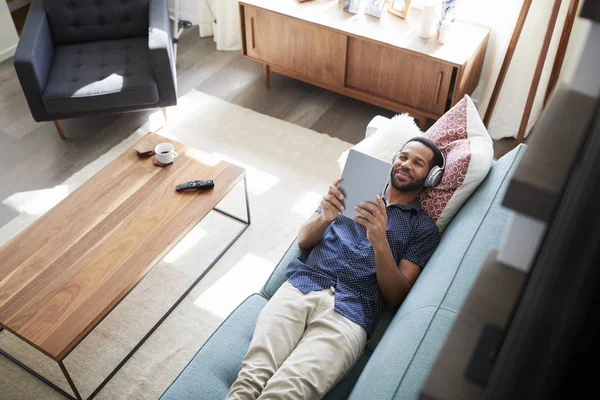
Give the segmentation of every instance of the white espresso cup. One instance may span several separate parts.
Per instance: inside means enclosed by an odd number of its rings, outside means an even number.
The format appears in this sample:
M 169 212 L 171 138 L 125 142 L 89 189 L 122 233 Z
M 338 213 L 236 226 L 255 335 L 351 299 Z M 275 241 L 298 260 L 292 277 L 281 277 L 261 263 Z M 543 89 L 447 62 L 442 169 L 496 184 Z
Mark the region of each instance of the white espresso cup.
M 174 151 L 174 146 L 170 143 L 161 143 L 156 145 L 154 149 L 156 156 L 157 160 L 162 164 L 170 164 L 178 157 L 178 153 Z

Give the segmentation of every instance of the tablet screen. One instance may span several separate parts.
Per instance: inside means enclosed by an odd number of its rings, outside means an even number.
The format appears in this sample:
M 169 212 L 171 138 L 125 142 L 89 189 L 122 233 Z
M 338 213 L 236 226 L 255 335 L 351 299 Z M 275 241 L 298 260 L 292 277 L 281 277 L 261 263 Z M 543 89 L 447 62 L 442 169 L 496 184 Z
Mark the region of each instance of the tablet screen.
M 342 215 L 351 218 L 359 214 L 353 207 L 364 201 L 372 202 L 373 204 L 377 204 L 376 195 L 382 196 L 390 176 L 392 164 L 390 163 L 352 149 L 350 149 L 342 174 L 342 180 L 339 187 L 344 196 L 344 211 Z

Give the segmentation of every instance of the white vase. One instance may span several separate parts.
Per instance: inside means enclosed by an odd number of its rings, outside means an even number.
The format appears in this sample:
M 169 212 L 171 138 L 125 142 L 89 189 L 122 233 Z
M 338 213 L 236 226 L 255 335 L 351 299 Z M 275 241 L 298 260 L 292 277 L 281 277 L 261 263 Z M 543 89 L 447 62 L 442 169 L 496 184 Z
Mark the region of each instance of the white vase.
M 441 25 L 438 37 L 438 41 L 442 44 L 443 44 L 447 43 L 450 38 L 451 33 L 453 24 L 453 22 L 446 20 L 444 20 Z
M 420 30 L 419 34 L 421 38 L 428 39 L 431 35 L 431 33 L 435 17 L 435 7 L 431 1 L 427 3 L 423 4 L 423 9 Z

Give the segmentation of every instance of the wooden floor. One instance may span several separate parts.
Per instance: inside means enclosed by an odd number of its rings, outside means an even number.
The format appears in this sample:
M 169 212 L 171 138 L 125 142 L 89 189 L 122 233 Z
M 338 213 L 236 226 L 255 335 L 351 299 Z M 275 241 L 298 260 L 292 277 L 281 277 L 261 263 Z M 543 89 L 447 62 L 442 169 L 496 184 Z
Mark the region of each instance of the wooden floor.
M 280 75 L 272 74 L 270 90 L 264 87 L 262 65 L 243 58 L 239 52 L 218 52 L 212 38 L 199 38 L 197 26 L 185 31 L 180 39 L 177 58 L 178 90 L 180 97 L 193 88 L 238 105 L 356 144 L 364 138 L 365 127 L 375 115 L 394 116 L 393 112 L 356 100 Z M 53 188 L 125 138 L 142 125 L 155 110 L 68 120 L 62 122 L 68 140 L 61 140 L 52 122 L 36 123 L 31 116 L 16 75 L 11 59 L 0 63 L 0 227 L 18 215 L 14 205 L 17 193 Z M 495 141 L 495 156 L 499 157 L 512 148 L 512 140 Z

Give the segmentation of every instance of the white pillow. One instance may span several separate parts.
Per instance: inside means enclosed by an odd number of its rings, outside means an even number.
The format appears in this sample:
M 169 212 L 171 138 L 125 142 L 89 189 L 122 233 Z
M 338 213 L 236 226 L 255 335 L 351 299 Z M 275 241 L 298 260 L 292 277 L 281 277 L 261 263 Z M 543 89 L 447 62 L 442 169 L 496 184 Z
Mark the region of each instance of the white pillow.
M 407 114 L 400 114 L 391 118 L 388 124 L 377 130 L 376 132 L 352 147 L 353 149 L 385 161 L 390 161 L 392 156 L 396 151 L 400 150 L 409 139 L 416 136 L 423 136 L 423 134 L 415 123 L 413 118 Z M 340 171 L 343 171 L 349 149 L 341 154 L 338 160 Z

